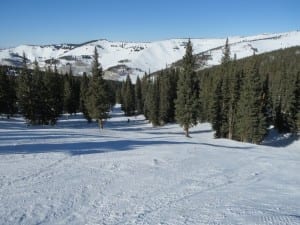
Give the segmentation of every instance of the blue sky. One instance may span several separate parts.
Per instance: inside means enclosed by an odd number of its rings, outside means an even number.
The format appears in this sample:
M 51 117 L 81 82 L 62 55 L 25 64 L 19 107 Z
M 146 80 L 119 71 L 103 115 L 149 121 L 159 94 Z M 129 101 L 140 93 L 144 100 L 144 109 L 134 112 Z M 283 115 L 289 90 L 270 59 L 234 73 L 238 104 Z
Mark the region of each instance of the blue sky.
M 178 0 L 51 0 L 0 0 L 0 48 L 22 44 L 78 43 L 90 40 L 104 38 L 111 40 L 130 41 L 149 41 L 179 37 L 224 37 L 236 35 L 247 35 L 298 30 L 300 29 L 300 0 L 294 0 Z

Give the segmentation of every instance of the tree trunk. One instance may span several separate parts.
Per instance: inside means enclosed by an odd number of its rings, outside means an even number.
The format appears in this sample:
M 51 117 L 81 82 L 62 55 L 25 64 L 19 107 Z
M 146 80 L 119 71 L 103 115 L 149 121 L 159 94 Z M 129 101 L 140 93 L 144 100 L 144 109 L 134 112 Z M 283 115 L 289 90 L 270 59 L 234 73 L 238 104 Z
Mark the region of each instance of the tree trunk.
M 187 127 L 184 128 L 185 135 L 186 137 L 190 137 L 189 132 L 189 128 Z
M 103 120 L 102 119 L 98 119 L 98 124 L 100 129 L 102 130 L 104 127 Z

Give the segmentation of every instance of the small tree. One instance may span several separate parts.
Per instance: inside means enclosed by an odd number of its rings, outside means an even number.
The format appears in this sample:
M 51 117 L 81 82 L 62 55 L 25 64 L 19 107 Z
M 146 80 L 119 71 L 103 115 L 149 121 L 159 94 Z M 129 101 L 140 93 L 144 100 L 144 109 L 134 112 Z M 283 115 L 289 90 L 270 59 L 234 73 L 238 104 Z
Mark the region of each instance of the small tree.
M 228 64 L 226 63 L 230 62 L 230 50 L 229 41 L 227 37 L 223 52 L 223 56 L 221 62 L 223 64 Z

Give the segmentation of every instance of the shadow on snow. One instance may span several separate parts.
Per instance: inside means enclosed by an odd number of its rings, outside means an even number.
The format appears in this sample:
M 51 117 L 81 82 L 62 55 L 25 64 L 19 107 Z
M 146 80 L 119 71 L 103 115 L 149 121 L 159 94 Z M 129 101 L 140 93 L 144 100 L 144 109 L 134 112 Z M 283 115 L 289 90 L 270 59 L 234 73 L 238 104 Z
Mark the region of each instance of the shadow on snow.
M 0 146 L 0 155 L 7 154 L 29 154 L 40 153 L 61 152 L 68 153 L 72 155 L 82 155 L 87 154 L 102 153 L 114 151 L 125 151 L 134 150 L 143 147 L 147 146 L 164 145 L 192 144 L 196 143 L 184 142 L 161 141 L 149 140 L 150 141 L 142 140 L 111 140 L 113 141 L 85 142 L 67 143 L 39 144 L 41 143 L 35 144 L 30 143 L 28 144 L 12 145 L 4 146 Z

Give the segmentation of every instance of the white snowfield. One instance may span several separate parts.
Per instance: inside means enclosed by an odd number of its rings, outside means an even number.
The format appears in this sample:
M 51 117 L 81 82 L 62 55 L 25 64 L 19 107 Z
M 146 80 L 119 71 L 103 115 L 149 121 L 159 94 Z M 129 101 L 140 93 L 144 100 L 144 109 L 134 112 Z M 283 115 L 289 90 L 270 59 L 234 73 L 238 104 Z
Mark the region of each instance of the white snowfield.
M 154 72 L 168 67 L 173 63 L 181 59 L 185 53 L 185 45 L 188 39 L 173 39 L 144 43 L 122 42 L 115 42 L 103 40 L 92 41 L 79 45 L 66 44 L 41 46 L 27 45 L 22 45 L 14 48 L 4 49 L 0 50 L 0 64 L 11 65 L 21 65 L 23 52 L 32 64 L 36 58 L 42 68 L 51 64 L 46 64 L 47 60 L 54 59 L 58 60 L 57 65 L 58 69 L 68 71 L 71 64 L 75 73 L 89 72 L 95 47 L 96 47 L 99 53 L 99 60 L 104 70 L 111 68 L 117 68 L 112 72 L 118 75 L 119 79 L 124 79 L 124 75 L 129 74 L 135 78 L 136 75 L 142 75 L 146 72 Z M 229 37 L 229 42 L 231 49 L 231 58 L 235 55 L 238 59 L 253 55 L 253 53 L 258 54 L 284 48 L 295 46 L 300 46 L 300 31 L 295 31 L 283 33 L 267 34 L 245 37 Z M 193 44 L 194 54 L 198 54 L 203 53 L 210 56 L 205 66 L 219 65 L 221 61 L 222 52 L 227 38 L 220 38 L 204 39 L 191 39 Z
M 158 224 L 179 225 L 189 224 L 224 225 L 300 225 L 300 142 L 291 138 L 273 135 L 262 145 L 253 145 L 222 139 L 214 139 L 210 124 L 201 124 L 191 130 L 191 138 L 185 138 L 181 128 L 174 124 L 158 128 L 154 128 L 141 117 L 132 117 L 127 123 L 127 117 L 123 117 L 119 109 L 115 107 L 112 118 L 107 121 L 105 130 L 99 131 L 96 124 L 87 124 L 80 116 L 62 117 L 56 127 L 27 127 L 21 118 L 14 118 L 10 120 L 0 119 L 0 225 L 32 224 L 51 225 L 69 224 L 106 225 Z

